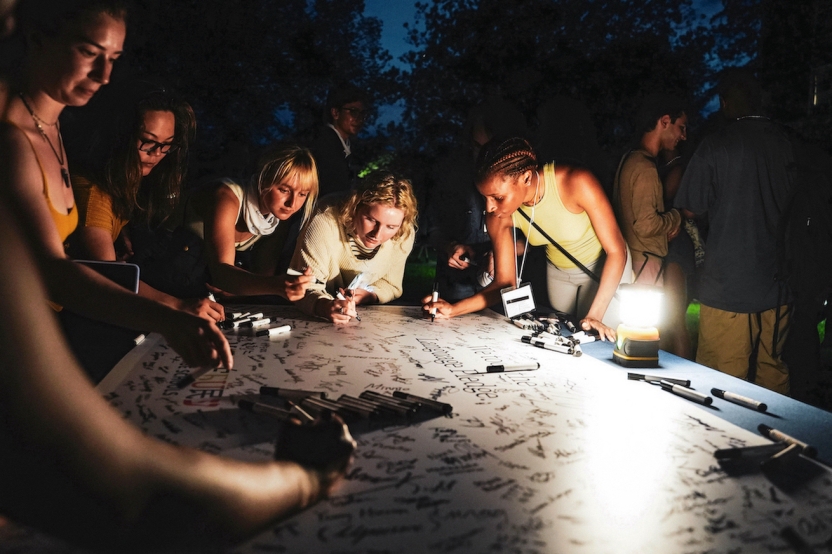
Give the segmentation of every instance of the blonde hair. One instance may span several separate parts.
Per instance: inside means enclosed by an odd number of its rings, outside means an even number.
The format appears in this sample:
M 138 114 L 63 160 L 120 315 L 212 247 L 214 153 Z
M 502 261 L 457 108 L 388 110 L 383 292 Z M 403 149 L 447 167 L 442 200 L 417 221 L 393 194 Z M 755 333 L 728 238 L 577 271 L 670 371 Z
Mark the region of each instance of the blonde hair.
M 365 177 L 361 183 L 340 206 L 337 211 L 337 217 L 344 229 L 352 229 L 355 217 L 360 207 L 375 204 L 382 204 L 394 207 L 402 210 L 404 214 L 402 225 L 391 240 L 396 240 L 409 237 L 418 228 L 416 223 L 418 215 L 417 202 L 411 184 L 408 180 L 389 172 L 378 172 Z
M 258 170 L 251 178 L 256 181 L 258 193 L 262 194 L 266 190 L 280 183 L 295 174 L 302 189 L 308 190 L 309 194 L 304 204 L 302 224 L 308 221 L 312 215 L 319 190 L 318 175 L 316 163 L 310 151 L 303 147 L 293 144 L 278 144 L 267 149 L 260 157 L 257 164 Z

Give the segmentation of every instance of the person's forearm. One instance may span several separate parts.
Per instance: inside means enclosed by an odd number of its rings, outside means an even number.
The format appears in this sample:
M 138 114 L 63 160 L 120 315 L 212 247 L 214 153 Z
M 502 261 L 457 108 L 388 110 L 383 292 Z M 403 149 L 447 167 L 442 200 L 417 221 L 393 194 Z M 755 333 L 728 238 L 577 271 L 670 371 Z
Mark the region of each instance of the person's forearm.
M 162 327 L 171 308 L 152 300 L 137 295 L 123 288 L 95 272 L 68 259 L 48 256 L 40 258 L 40 266 L 51 300 L 79 314 L 107 323 L 142 331 L 163 331 Z
M 660 196 L 655 196 L 654 192 L 658 192 L 662 189 L 639 187 L 634 191 L 633 206 L 634 230 L 639 236 L 647 238 L 657 236 L 663 236 L 678 227 L 681 218 L 679 212 L 674 209 L 662 212 L 658 208 L 661 201 Z
M 267 462 L 256 464 L 223 458 L 197 451 L 155 443 L 159 455 L 146 456 L 149 483 L 153 490 L 165 492 L 164 496 L 154 496 L 143 508 L 138 521 L 145 520 L 158 527 L 153 531 L 166 536 L 176 535 L 185 540 L 197 539 L 207 529 L 213 529 L 218 539 L 241 538 L 261 528 L 268 523 L 309 506 L 321 496 L 321 483 L 316 473 L 291 462 Z M 177 513 L 175 520 L 159 521 L 153 516 L 162 504 L 166 513 Z M 201 540 L 212 540 L 211 536 Z
M 213 285 L 227 293 L 239 295 L 265 295 L 272 294 L 284 296 L 284 291 L 279 276 L 263 275 L 258 275 L 226 263 L 211 264 L 210 270 Z
M 452 305 L 453 310 L 452 317 L 482 310 L 500 302 L 500 289 L 502 286 L 497 286 L 493 283 L 488 287 L 479 292 Z M 503 286 L 511 286 L 509 283 Z
M 591 305 L 586 317 L 602 320 L 610 303 L 616 292 L 622 275 L 625 270 L 626 260 L 626 251 L 618 253 L 608 254 L 600 279 L 599 287 L 595 297 Z
M 177 298 L 162 292 L 154 288 L 143 281 L 139 281 L 139 287 L 138 294 L 142 297 L 159 302 L 167 306 L 175 309 L 179 309 L 180 303 L 179 299 Z
M 324 290 L 317 290 L 307 289 L 305 296 L 293 304 L 304 313 L 320 317 L 326 317 L 319 308 L 320 308 L 319 304 L 324 300 L 330 301 L 334 298 Z

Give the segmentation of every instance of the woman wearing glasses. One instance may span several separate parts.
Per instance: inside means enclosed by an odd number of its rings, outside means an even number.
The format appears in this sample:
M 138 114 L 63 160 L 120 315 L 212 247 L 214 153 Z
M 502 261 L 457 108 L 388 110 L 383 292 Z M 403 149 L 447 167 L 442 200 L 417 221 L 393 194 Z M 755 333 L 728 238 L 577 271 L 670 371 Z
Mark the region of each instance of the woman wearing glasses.
M 156 91 L 142 97 L 124 121 L 103 166 L 96 171 L 73 175 L 72 181 L 79 212 L 79 227 L 73 238 L 71 254 L 76 258 L 106 261 L 128 260 L 133 256 L 129 222 L 155 228 L 164 223 L 176 207 L 186 170 L 189 145 L 195 134 L 195 116 L 189 104 L 166 92 Z M 146 283 L 140 282 L 139 295 L 159 301 L 169 306 L 218 321 L 225 318 L 222 306 L 207 299 L 179 299 L 155 289 Z

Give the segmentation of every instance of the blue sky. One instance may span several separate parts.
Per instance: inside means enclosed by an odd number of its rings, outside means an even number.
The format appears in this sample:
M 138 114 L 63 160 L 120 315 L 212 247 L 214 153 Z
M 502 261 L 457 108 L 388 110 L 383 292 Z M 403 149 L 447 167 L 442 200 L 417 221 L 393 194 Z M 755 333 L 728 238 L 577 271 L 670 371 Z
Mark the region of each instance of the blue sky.
M 400 56 L 412 48 L 406 41 L 406 32 L 402 24 L 406 23 L 415 24 L 416 0 L 365 0 L 365 15 L 379 18 L 383 23 L 382 28 L 381 45 L 389 51 L 393 58 L 393 64 L 406 70 L 406 66 L 399 61 Z M 722 9 L 722 0 L 695 0 L 699 13 L 711 17 Z M 388 106 L 381 106 L 376 125 L 382 125 L 395 118 L 400 116 L 402 107 Z M 718 103 L 715 98 L 704 111 L 709 113 L 718 109 Z
M 383 22 L 381 43 L 393 56 L 395 64 L 404 67 L 398 60 L 400 56 L 411 48 L 405 41 L 406 34 L 403 26 L 406 22 L 414 25 L 415 7 L 416 0 L 365 0 L 365 15 L 376 17 Z M 711 17 L 722 8 L 722 0 L 696 0 L 696 4 L 700 13 Z
M 400 56 L 411 48 L 405 41 L 406 34 L 403 24 L 407 22 L 413 25 L 416 11 L 415 0 L 365 0 L 365 15 L 379 18 L 383 22 L 381 42 L 382 46 L 388 50 L 392 56 L 396 65 L 405 67 L 397 61 Z

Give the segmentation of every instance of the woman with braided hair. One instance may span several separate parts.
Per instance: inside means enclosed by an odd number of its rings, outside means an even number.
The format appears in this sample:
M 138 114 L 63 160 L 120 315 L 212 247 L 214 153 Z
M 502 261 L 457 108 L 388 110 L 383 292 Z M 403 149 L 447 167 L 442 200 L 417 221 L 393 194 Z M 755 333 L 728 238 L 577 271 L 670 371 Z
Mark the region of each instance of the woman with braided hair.
M 517 285 L 521 281 L 526 245 L 547 246 L 547 285 L 550 303 L 555 309 L 578 317 L 584 330 L 596 330 L 601 339 L 614 340 L 618 307 L 610 308 L 619 282 L 629 282 L 626 244 L 618 227 L 611 205 L 598 181 L 589 171 L 550 163 L 540 167 L 534 150 L 525 139 L 515 137 L 507 139 L 495 138 L 484 146 L 477 160 L 476 184 L 486 203 L 486 226 L 494 248 L 495 272 L 494 280 L 485 290 L 452 305 L 440 299 L 433 303 L 428 296 L 423 301 L 425 312 L 436 307 L 436 317 L 451 317 L 483 309 L 499 302 L 501 289 Z M 516 262 L 521 255 L 520 268 Z

